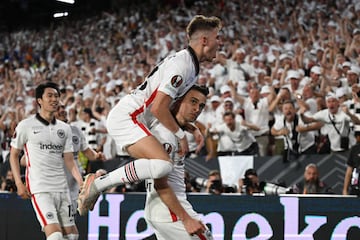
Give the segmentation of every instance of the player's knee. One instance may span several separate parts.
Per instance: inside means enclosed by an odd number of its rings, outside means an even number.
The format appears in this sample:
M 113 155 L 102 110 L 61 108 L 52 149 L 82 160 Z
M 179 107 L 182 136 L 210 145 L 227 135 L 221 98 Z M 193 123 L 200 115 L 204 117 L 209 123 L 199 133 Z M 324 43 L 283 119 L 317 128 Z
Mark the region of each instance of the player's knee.
M 153 179 L 161 178 L 168 175 L 173 169 L 173 165 L 171 162 L 163 160 L 159 160 L 155 159 L 157 160 L 151 160 L 151 174 Z
M 67 240 L 78 240 L 79 238 L 79 234 L 68 234 L 64 236 L 64 239 Z
M 63 240 L 63 234 L 60 232 L 54 232 L 48 236 L 46 240 Z

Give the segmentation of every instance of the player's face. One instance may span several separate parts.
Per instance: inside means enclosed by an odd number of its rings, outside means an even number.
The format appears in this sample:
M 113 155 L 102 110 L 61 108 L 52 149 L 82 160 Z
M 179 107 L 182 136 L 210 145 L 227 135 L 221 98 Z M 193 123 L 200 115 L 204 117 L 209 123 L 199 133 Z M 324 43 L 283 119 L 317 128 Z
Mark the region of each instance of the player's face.
M 41 110 L 43 111 L 50 112 L 54 113 L 57 112 L 59 103 L 59 95 L 55 88 L 46 88 L 41 98 L 38 100 L 41 106 Z
M 218 29 L 214 29 L 213 31 L 207 33 L 206 36 L 206 45 L 204 48 L 204 61 L 211 61 L 216 57 L 216 53 L 218 50 L 221 43 L 221 38 L 219 34 L 219 30 Z
M 194 122 L 200 114 L 204 108 L 206 103 L 206 98 L 203 94 L 196 90 L 190 90 L 186 95 L 180 106 L 179 111 L 180 116 L 182 117 L 185 122 Z

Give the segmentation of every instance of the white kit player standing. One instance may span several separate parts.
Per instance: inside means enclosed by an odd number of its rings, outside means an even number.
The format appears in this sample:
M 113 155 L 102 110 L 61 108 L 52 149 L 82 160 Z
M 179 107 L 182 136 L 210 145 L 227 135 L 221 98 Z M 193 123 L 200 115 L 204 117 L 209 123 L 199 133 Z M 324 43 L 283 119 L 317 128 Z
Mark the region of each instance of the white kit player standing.
M 73 154 L 72 135 L 71 130 L 69 125 L 61 121 L 55 120 L 55 114 L 58 108 L 60 92 L 57 85 L 52 82 L 47 82 L 39 85 L 36 89 L 36 100 L 40 108 L 39 113 L 31 116 L 19 122 L 11 142 L 10 160 L 11 168 L 13 172 L 18 195 L 25 199 L 30 198 L 38 220 L 48 240 L 62 240 L 64 239 L 77 240 L 79 236 L 71 210 L 71 203 L 68 186 L 64 170 L 64 162 L 68 169 L 76 180 L 79 186 L 83 185 L 82 177 L 77 167 L 74 163 Z M 20 173 L 19 155 L 23 149 L 26 157 L 26 187 L 22 181 Z

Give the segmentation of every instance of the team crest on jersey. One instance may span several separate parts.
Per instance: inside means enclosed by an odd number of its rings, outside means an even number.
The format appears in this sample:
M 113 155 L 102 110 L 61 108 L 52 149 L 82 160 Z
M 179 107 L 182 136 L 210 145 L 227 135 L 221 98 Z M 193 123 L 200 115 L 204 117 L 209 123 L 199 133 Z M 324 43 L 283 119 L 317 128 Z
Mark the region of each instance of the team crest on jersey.
M 73 136 L 72 139 L 73 144 L 76 144 L 76 146 L 79 142 L 79 137 L 77 136 Z
M 65 137 L 65 133 L 63 129 L 59 129 L 57 132 L 58 137 L 60 138 L 64 138 Z
M 48 212 L 46 215 L 46 218 L 49 219 L 53 219 L 54 217 L 53 213 L 52 212 Z
M 181 76 L 177 75 L 173 77 L 172 77 L 171 81 L 171 85 L 176 88 L 178 88 L 183 82 L 183 80 Z
M 171 144 L 167 143 L 164 143 L 163 146 L 166 152 L 169 154 L 172 152 L 172 148 Z

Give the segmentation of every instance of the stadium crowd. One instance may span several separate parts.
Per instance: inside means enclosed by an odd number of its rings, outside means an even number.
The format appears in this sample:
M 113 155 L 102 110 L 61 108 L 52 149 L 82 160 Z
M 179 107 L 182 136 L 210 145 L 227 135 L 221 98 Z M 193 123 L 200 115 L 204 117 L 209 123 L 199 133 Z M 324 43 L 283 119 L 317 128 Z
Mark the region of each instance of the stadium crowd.
M 5 161 L 8 156 L 11 137 L 18 122 L 37 111 L 37 105 L 34 98 L 34 87 L 46 80 L 58 83 L 61 87 L 61 100 L 68 114 L 68 122 L 79 127 L 84 133 L 90 146 L 95 150 L 104 152 L 107 160 L 114 159 L 118 154 L 111 139 L 107 134 L 105 123 L 108 112 L 120 98 L 139 85 L 155 64 L 176 51 L 185 48 L 185 26 L 194 15 L 199 14 L 219 16 L 223 20 L 222 39 L 223 45 L 215 61 L 202 67 L 198 83 L 209 87 L 208 106 L 198 120 L 198 124 L 206 139 L 204 152 L 189 139 L 191 154 L 201 154 L 208 160 L 219 155 L 240 155 L 247 154 L 262 156 L 283 154 L 286 162 L 290 150 L 296 154 L 309 153 L 320 153 L 325 133 L 333 131 L 335 137 L 329 136 L 329 145 L 325 152 L 343 152 L 355 144 L 354 132 L 360 131 L 357 120 L 360 115 L 360 86 L 359 82 L 360 68 L 360 3 L 354 0 L 322 1 L 309 0 L 305 1 L 228 1 L 215 0 L 211 1 L 186 1 L 187 5 L 180 1 L 176 4 L 165 4 L 156 8 L 146 1 L 129 9 L 105 12 L 98 15 L 74 21 L 65 21 L 59 24 L 35 30 L 25 29 L 9 33 L 0 33 L 0 116 L 1 162 Z M 341 111 L 350 117 L 342 116 L 336 126 L 330 125 L 337 120 L 329 116 L 328 121 L 313 115 L 327 108 L 336 118 Z M 85 156 L 78 156 L 86 172 L 95 172 L 102 164 L 90 167 Z M 314 118 L 317 123 L 307 123 L 306 118 Z M 347 137 L 347 147 L 340 142 Z

